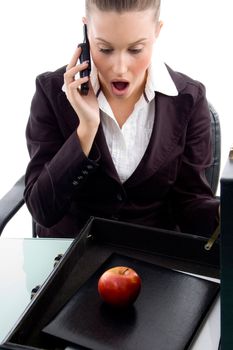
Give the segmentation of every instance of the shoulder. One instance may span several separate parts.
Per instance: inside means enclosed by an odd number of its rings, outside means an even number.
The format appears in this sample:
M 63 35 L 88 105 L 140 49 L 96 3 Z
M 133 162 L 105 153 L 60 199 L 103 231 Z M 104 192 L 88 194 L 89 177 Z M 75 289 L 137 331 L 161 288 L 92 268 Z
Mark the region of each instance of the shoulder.
M 201 96 L 205 96 L 206 91 L 203 83 L 197 80 L 196 80 L 185 74 L 174 70 L 170 67 L 167 64 L 166 66 L 171 77 L 175 84 L 178 91 L 179 95 L 190 95 L 193 99 L 195 101 L 201 97 Z
M 172 103 L 175 109 L 175 114 L 179 116 L 179 120 L 182 120 L 182 115 L 183 117 L 184 123 L 191 121 L 195 121 L 206 120 L 207 128 L 210 120 L 209 105 L 206 95 L 206 91 L 205 87 L 202 82 L 198 81 L 183 73 L 174 70 L 167 66 L 168 71 L 178 91 L 178 95 L 166 98 L 166 103 Z M 165 103 L 164 100 L 163 98 L 163 103 Z
M 48 90 L 58 91 L 56 90 L 61 90 L 64 82 L 64 75 L 66 68 L 66 66 L 64 66 L 59 68 L 54 71 L 49 71 L 39 74 L 36 78 L 36 84 L 38 88 L 38 84 L 43 90 L 49 91 Z

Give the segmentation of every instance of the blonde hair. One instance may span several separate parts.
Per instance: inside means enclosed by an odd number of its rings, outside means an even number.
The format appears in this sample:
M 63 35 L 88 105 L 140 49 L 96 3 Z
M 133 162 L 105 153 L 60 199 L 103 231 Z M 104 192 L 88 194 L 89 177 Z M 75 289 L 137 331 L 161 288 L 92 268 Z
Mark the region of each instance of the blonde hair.
M 155 19 L 158 20 L 160 12 L 160 0 L 107 0 L 87 0 L 85 1 L 86 11 L 87 16 L 91 11 L 91 6 L 94 5 L 100 10 L 103 11 L 115 11 L 119 13 L 130 11 L 141 11 L 149 9 L 154 9 L 155 13 Z

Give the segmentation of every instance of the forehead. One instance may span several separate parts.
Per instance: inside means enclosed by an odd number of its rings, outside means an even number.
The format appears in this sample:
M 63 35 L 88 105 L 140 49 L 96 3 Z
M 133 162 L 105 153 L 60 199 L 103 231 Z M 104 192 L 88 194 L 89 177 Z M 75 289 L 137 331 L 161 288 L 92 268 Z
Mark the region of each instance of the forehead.
M 138 40 L 139 37 L 148 37 L 152 33 L 154 33 L 156 23 L 154 17 L 154 9 L 149 9 L 141 11 L 127 11 L 120 13 L 113 11 L 101 11 L 95 8 L 88 17 L 88 29 L 93 37 L 101 37 L 107 41 L 116 40 L 123 40 L 127 37 L 131 36 L 131 41 Z

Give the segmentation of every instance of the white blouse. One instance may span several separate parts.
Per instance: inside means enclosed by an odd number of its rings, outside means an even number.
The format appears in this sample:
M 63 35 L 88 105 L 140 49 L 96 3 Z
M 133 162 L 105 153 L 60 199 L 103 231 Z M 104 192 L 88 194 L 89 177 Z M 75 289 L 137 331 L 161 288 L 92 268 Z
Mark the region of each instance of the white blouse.
M 93 87 L 98 99 L 101 115 L 101 120 L 107 144 L 119 177 L 122 183 L 126 181 L 136 169 L 142 158 L 150 141 L 154 120 L 155 112 L 156 114 L 154 100 L 156 91 L 157 91 L 170 96 L 176 96 L 178 93 L 175 85 L 164 63 L 161 61 L 155 58 L 149 68 L 145 90 L 140 99 L 136 103 L 133 111 L 121 128 L 119 126 L 115 118 L 111 108 L 108 102 L 100 88 L 98 80 L 97 73 L 95 66 L 92 63 L 92 72 L 91 79 Z

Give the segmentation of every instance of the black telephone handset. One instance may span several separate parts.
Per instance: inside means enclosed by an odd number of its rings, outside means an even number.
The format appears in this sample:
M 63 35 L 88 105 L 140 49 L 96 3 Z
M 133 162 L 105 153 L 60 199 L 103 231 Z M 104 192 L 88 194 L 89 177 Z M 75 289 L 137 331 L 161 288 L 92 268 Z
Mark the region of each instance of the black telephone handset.
M 80 57 L 80 63 L 82 63 L 85 61 L 89 61 L 89 64 L 87 69 L 83 70 L 80 72 L 80 76 L 81 78 L 87 76 L 89 76 L 91 71 L 91 65 L 90 52 L 90 48 L 88 39 L 87 34 L 87 27 L 84 23 L 84 39 L 83 43 L 82 43 L 77 46 L 82 48 L 82 51 Z M 83 95 L 87 95 L 89 90 L 89 82 L 88 82 L 81 84 L 81 86 L 80 93 Z

